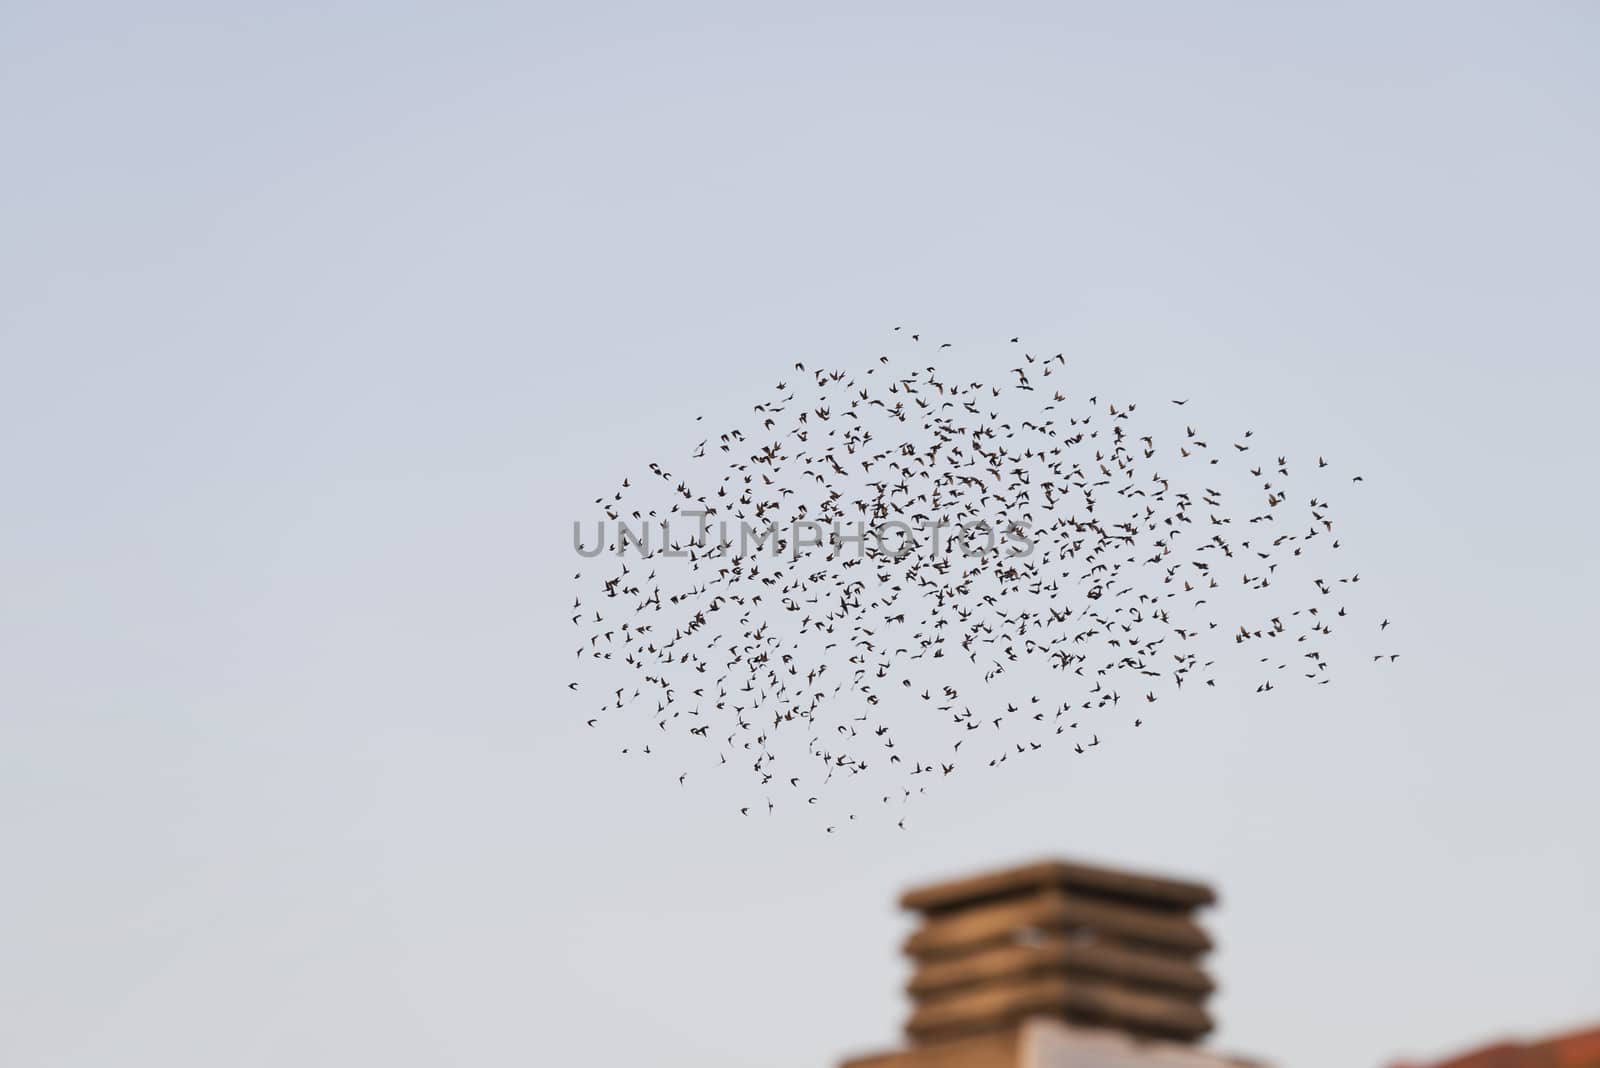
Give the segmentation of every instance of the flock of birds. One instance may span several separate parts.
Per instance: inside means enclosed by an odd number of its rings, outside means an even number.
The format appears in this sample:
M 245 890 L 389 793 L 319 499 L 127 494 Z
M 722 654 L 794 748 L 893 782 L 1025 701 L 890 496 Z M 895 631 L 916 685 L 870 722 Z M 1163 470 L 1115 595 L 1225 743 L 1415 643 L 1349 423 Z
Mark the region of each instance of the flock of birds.
M 927 361 L 881 358 L 858 372 L 795 365 L 745 425 L 708 433 L 686 460 L 692 474 L 656 463 L 595 501 L 605 519 L 575 527 L 575 546 L 586 559 L 569 615 L 580 637 L 575 656 L 595 677 L 569 682 L 589 728 L 624 730 L 624 755 L 673 760 L 671 776 L 687 785 L 695 761 L 749 769 L 761 796 L 737 807 L 746 816 L 789 802 L 817 806 L 840 783 L 867 784 L 863 800 L 902 803 L 961 769 L 1030 758 L 1055 741 L 1079 756 L 1101 746 L 1096 716 L 1119 715 L 1138 728 L 1186 691 L 1226 684 L 1267 696 L 1290 684 L 1327 685 L 1334 662 L 1332 635 L 1353 625 L 1359 572 L 1342 570 L 1329 485 L 1355 487 L 1362 476 L 1333 474 L 1322 456 L 1298 464 L 1259 443 L 1251 430 L 1218 437 L 1184 423 L 1186 399 L 1169 400 L 1157 413 L 1068 389 L 1066 356 L 1028 354 L 1012 337 L 1014 359 L 999 384 L 958 380 Z M 1165 437 L 1150 425 L 1165 418 L 1184 425 Z M 1375 661 L 1392 663 L 1399 653 L 1364 650 Z M 1390 626 L 1385 618 L 1360 624 L 1374 635 Z

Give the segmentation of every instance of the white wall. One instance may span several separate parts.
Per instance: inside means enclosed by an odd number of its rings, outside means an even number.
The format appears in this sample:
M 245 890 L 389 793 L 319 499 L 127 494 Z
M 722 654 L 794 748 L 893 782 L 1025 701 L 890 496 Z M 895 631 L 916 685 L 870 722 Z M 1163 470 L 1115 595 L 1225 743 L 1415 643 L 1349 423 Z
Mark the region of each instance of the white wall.
M 1116 1033 L 1080 1030 L 1054 1021 L 1039 1020 L 1028 1023 L 1023 1036 L 1021 1068 L 1226 1068 L 1240 1063 L 1209 1052 L 1174 1044 L 1138 1042 Z

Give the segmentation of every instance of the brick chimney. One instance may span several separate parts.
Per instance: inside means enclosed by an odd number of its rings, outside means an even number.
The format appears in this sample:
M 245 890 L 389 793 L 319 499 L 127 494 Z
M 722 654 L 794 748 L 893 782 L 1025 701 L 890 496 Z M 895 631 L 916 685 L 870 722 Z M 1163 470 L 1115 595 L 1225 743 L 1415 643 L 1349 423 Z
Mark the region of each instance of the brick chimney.
M 1197 909 L 1215 902 L 1213 890 L 1201 884 L 1061 861 L 1048 861 L 913 889 L 903 896 L 900 905 L 919 914 L 922 922 L 903 947 L 915 967 L 908 988 L 914 1006 L 905 1026 L 909 1050 L 846 1062 L 846 1068 L 1050 1068 L 1060 1065 L 1238 1065 L 1191 1048 L 1213 1025 L 1204 1007 L 1214 985 L 1200 964 L 1212 942 L 1193 917 Z

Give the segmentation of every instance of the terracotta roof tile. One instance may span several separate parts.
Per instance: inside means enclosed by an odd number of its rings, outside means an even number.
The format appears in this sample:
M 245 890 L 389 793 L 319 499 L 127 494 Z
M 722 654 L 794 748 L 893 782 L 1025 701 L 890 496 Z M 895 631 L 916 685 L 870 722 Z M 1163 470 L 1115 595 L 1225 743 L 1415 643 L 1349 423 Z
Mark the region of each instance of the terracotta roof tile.
M 1482 1048 L 1425 1068 L 1600 1068 L 1600 1028 L 1589 1030 L 1533 1043 L 1504 1042 Z M 1398 1065 L 1394 1068 L 1424 1068 L 1416 1065 Z

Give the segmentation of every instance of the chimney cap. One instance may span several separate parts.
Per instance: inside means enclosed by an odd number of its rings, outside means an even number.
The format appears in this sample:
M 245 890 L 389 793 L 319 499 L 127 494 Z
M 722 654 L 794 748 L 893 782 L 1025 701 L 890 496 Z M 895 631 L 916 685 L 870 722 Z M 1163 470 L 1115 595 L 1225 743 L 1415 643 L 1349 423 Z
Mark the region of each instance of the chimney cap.
M 903 908 L 924 913 L 931 913 L 1031 891 L 1052 888 L 1077 889 L 1154 905 L 1187 909 L 1216 903 L 1216 895 L 1210 887 L 1199 883 L 1150 875 L 1137 874 L 1086 864 L 1056 860 L 1042 860 L 1013 868 L 950 880 L 915 888 L 902 895 L 900 903 Z

